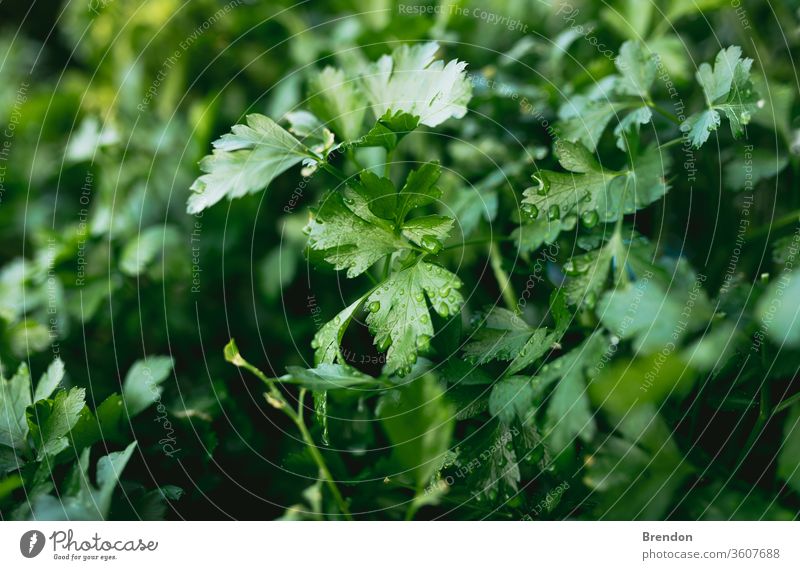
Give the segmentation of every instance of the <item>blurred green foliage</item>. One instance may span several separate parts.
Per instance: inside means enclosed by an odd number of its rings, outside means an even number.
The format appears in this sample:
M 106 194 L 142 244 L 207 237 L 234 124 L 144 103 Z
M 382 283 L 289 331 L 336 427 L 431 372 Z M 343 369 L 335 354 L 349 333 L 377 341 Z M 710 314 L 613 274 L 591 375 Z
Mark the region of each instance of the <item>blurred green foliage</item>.
M 0 168 L 0 360 L 4 377 L 0 421 L 0 518 L 336 518 L 341 512 L 292 420 L 262 397 L 263 387 L 224 361 L 222 349 L 232 336 L 266 378 L 283 378 L 282 397 L 296 405 L 297 387 L 320 388 L 311 342 L 318 330 L 371 286 L 365 274 L 350 282 L 307 245 L 303 229 L 317 200 L 338 183 L 327 171 L 302 178 L 299 165 L 260 191 L 189 215 L 185 206 L 211 142 L 256 112 L 287 126 L 286 113 L 311 108 L 341 140 L 357 137 L 366 121 L 327 116 L 326 65 L 350 74 L 406 43 L 437 40 L 441 59 L 465 61 L 472 94 L 466 115 L 402 136 L 391 159 L 405 169 L 396 184 L 421 163 L 439 161 L 441 202 L 424 212 L 458 221 L 437 259 L 462 280 L 465 303 L 459 319 L 431 312 L 434 334 L 405 387 L 386 390 L 385 352 L 374 346 L 368 318 L 359 313 L 339 341 L 355 390 L 329 390 L 324 409 L 306 413 L 308 428 L 355 518 L 522 519 L 536 510 L 538 518 L 792 519 L 800 512 L 799 279 L 795 268 L 800 217 L 800 142 L 795 61 L 800 35 L 796 2 L 742 1 L 740 11 L 724 0 L 634 2 L 463 0 L 435 3 L 333 1 L 313 4 L 276 1 L 76 0 L 0 8 Z M 542 225 L 554 204 L 537 196 L 536 187 L 592 174 L 590 166 L 554 146 L 554 136 L 589 147 L 605 172 L 648 179 L 648 194 L 620 215 L 585 216 L 574 196 L 556 204 L 562 214 Z M 724 92 L 709 96 L 724 80 L 712 66 L 720 50 L 735 44 L 752 60 L 751 85 L 736 71 Z M 703 115 L 686 126 L 701 149 L 662 144 L 682 137 L 675 116 Z M 545 339 L 547 351 L 506 369 L 527 341 Z M 381 145 L 359 151 L 357 159 L 375 170 L 387 160 Z M 496 342 L 512 357 L 478 358 L 487 346 L 470 351 L 468 341 Z M 617 58 L 625 42 L 637 48 L 622 59 L 645 70 L 632 80 Z M 26 371 L 64 376 L 42 393 Z M 649 149 L 657 168 L 635 173 L 640 145 Z M 545 512 L 535 506 L 566 482 Z M 680 326 L 689 297 L 695 321 Z M 109 463 L 123 468 L 121 480 L 109 476 Z M 522 324 L 503 321 L 500 304 Z M 12 439 L 2 435 L 12 422 L 20 429 Z M 569 271 L 584 264 L 605 273 Z M 565 284 L 566 301 L 550 294 Z M 348 156 L 330 162 L 350 169 Z M 343 110 L 352 102 L 337 89 Z

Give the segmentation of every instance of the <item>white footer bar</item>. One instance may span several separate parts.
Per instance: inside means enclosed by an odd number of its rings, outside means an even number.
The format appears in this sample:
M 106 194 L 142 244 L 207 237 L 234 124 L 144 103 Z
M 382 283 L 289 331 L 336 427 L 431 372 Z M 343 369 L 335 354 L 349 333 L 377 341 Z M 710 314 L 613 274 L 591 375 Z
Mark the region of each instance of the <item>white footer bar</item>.
M 626 568 L 756 568 L 761 569 L 800 568 L 800 522 L 728 522 L 724 523 L 638 522 L 414 522 L 356 523 L 332 522 L 118 522 L 100 523 L 0 522 L 0 568 L 103 568 L 118 569 L 167 568 L 166 564 L 199 564 L 199 568 L 226 568 L 221 565 L 258 563 L 259 567 L 294 570 L 308 567 L 355 570 L 361 568 L 420 570 L 434 568 L 519 568 L 547 567 L 570 568 Z

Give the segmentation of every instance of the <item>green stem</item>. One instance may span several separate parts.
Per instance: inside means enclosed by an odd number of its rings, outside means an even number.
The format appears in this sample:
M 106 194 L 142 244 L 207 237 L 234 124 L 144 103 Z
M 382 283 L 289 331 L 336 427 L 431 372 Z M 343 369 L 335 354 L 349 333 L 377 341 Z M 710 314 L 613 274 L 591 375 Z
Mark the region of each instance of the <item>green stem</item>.
M 683 137 L 679 137 L 674 139 L 673 139 L 662 144 L 658 146 L 659 151 L 660 150 L 679 144 L 683 142 Z
M 782 401 L 781 403 L 777 405 L 771 415 L 775 415 L 787 409 L 796 403 L 800 402 L 800 393 L 797 393 Z
M 340 492 L 324 459 L 312 438 L 303 418 L 303 402 L 306 392 L 306 388 L 300 388 L 297 411 L 290 406 L 279 389 L 275 385 L 262 371 L 240 357 L 233 364 L 244 368 L 252 373 L 264 383 L 268 391 L 268 402 L 285 413 L 289 417 L 299 430 L 302 438 L 318 468 L 320 473 L 334 498 L 341 512 L 347 520 L 352 520 L 347 504 Z
M 489 248 L 490 263 L 495 277 L 501 290 L 502 295 L 507 308 L 513 312 L 517 312 L 517 301 L 509 275 L 502 267 L 502 258 L 498 247 L 495 242 L 490 242 Z
M 659 114 L 668 119 L 677 125 L 681 125 L 681 122 L 677 116 L 659 106 L 652 101 L 648 101 L 647 104 L 648 106 Z
M 746 237 L 757 237 L 790 224 L 800 222 L 800 210 L 796 210 L 779 218 L 773 222 L 767 225 L 757 229 L 747 234 Z
M 495 238 L 478 238 L 471 240 L 464 241 L 460 243 L 455 244 L 442 248 L 441 252 L 447 251 L 449 250 L 462 248 L 473 245 L 477 245 L 489 243 L 497 243 L 509 241 L 513 241 L 513 238 L 509 237 L 497 237 Z
M 338 179 L 341 183 L 346 183 L 348 178 L 341 170 L 327 162 L 320 162 L 320 168 L 325 171 L 331 174 Z
M 383 278 L 384 282 L 389 276 L 391 267 L 391 262 L 392 254 L 387 254 L 385 261 L 383 272 Z
M 288 414 L 293 420 L 299 430 L 304 441 L 324 480 L 335 500 L 341 512 L 347 520 L 352 520 L 347 504 L 340 492 L 324 459 L 313 439 L 307 427 L 303 418 L 303 403 L 306 393 L 306 388 L 301 388 L 299 392 L 297 413 Z
M 390 178 L 391 166 L 394 154 L 394 150 L 388 150 L 385 161 L 384 171 L 383 178 Z

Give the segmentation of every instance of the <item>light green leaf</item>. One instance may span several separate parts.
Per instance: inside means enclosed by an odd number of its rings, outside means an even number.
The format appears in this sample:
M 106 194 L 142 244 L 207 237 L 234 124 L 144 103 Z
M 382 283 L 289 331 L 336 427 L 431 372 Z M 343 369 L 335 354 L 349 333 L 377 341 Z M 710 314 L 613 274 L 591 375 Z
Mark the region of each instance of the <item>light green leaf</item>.
M 591 216 L 602 222 L 616 221 L 621 214 L 632 213 L 660 199 L 669 189 L 664 177 L 672 163 L 668 153 L 661 153 L 657 147 L 651 147 L 635 160 L 634 164 L 622 171 L 615 171 L 603 168 L 584 145 L 561 140 L 556 143 L 556 149 L 561 165 L 572 172 L 564 173 L 541 170 L 534 176 L 537 186 L 526 189 L 522 201 L 523 207 L 530 217 L 535 218 L 543 213 L 550 219 L 558 219 L 570 215 Z
M 605 326 L 622 339 L 635 338 L 634 349 L 637 353 L 649 354 L 661 350 L 670 343 L 677 345 L 686 334 L 705 322 L 711 312 L 707 298 L 702 289 L 698 289 L 690 303 L 689 292 L 677 286 L 667 291 L 658 283 L 651 279 L 639 279 L 634 283 L 619 287 L 607 292 L 597 305 L 597 313 Z
M 123 398 L 127 407 L 127 411 L 130 416 L 135 416 L 160 399 L 163 389 L 162 383 L 168 378 L 174 363 L 172 358 L 164 356 L 151 356 L 144 360 L 137 360 L 129 370 L 123 384 Z
M 26 364 L 22 363 L 13 377 L 9 380 L 0 377 L 0 444 L 20 450 L 26 446 L 26 437 L 28 433 L 28 425 L 26 419 L 26 409 L 31 403 L 31 382 L 29 370 Z
M 364 301 L 366 297 L 361 297 L 334 317 L 335 318 L 323 325 L 313 338 L 311 345 L 315 350 L 315 364 L 332 363 L 342 360 L 339 349 L 342 337 L 354 314 Z
M 411 479 L 418 490 L 422 489 L 430 480 L 448 449 L 453 430 L 455 410 L 444 397 L 444 391 L 432 375 L 427 374 L 412 381 L 403 387 L 389 392 L 382 397 L 378 405 L 376 413 L 392 445 L 392 457 L 399 468 Z
M 138 276 L 151 265 L 161 253 L 172 247 L 177 247 L 181 242 L 180 234 L 175 226 L 163 225 L 156 225 L 144 230 L 126 245 L 122 252 L 120 260 L 120 270 L 125 274 L 131 276 Z
M 32 441 L 37 451 L 37 459 L 41 461 L 48 457 L 53 457 L 68 447 L 69 443 L 67 436 L 78 420 L 85 405 L 85 390 L 81 388 L 72 388 L 68 391 L 64 390 L 59 391 L 53 399 L 40 400 L 28 409 L 26 415 Z
M 231 199 L 241 197 L 264 189 L 280 174 L 311 156 L 309 150 L 293 136 L 269 118 L 258 114 L 247 115 L 247 124 L 233 125 L 231 133 L 224 135 L 213 143 L 215 151 L 200 162 L 201 169 L 206 173 L 198 178 L 191 187 L 193 193 L 188 200 L 187 212 L 191 214 L 196 214 L 215 204 L 225 197 Z
M 761 322 L 763 331 L 778 345 L 792 347 L 800 346 L 800 305 L 797 301 L 800 297 L 800 271 L 795 271 L 791 273 L 783 273 L 773 281 L 758 303 L 756 313 Z
M 375 337 L 375 344 L 382 350 L 387 350 L 386 374 L 397 373 L 404 376 L 416 361 L 418 351 L 427 349 L 434 332 L 429 313 L 426 297 L 434 311 L 444 318 L 459 312 L 464 300 L 458 290 L 462 284 L 459 277 L 439 266 L 419 260 L 414 265 L 392 274 L 384 283 L 373 291 L 367 299 L 368 314 L 366 322 Z
M 559 454 L 573 444 L 577 437 L 589 442 L 594 436 L 596 428 L 587 391 L 587 384 L 598 362 L 602 358 L 607 346 L 605 336 L 599 333 L 594 333 L 580 345 L 565 355 L 545 365 L 533 380 L 545 386 L 553 382 L 558 381 L 548 401 L 545 422 L 547 426 L 546 436 L 553 451 Z
M 706 142 L 711 132 L 715 131 L 721 123 L 720 111 L 728 118 L 733 136 L 738 137 L 743 133 L 744 127 L 750 122 L 753 113 L 763 106 L 750 78 L 750 71 L 753 61 L 749 58 L 742 58 L 740 46 L 732 46 L 718 52 L 713 69 L 708 63 L 700 64 L 696 76 L 705 96 L 707 110 L 691 115 L 681 126 L 681 131 L 687 133 L 693 145 L 698 148 Z
M 454 219 L 446 216 L 438 215 L 429 215 L 415 218 L 403 224 L 402 235 L 409 239 L 424 249 L 433 252 L 437 251 L 442 247 L 443 243 L 449 235 L 454 223 Z
M 363 373 L 348 365 L 339 364 L 321 363 L 314 368 L 308 369 L 296 366 L 287 367 L 288 374 L 277 379 L 283 383 L 297 384 L 306 388 L 319 391 L 336 390 L 355 388 L 361 389 L 387 387 L 385 382 Z
M 649 90 L 655 80 L 657 69 L 657 62 L 655 56 L 646 52 L 645 48 L 637 41 L 627 41 L 621 46 L 619 54 L 615 60 L 615 64 L 621 76 L 616 85 L 617 92 L 623 95 L 629 95 L 649 99 Z
M 37 384 L 33 400 L 33 402 L 50 397 L 55 390 L 63 380 L 65 372 L 64 362 L 59 358 L 56 358 L 50 365 L 47 371 L 42 376 Z
M 340 193 L 331 193 L 326 196 L 313 215 L 307 227 L 310 248 L 323 252 L 323 257 L 338 270 L 347 269 L 347 277 L 352 278 L 358 276 L 379 260 L 408 246 L 405 242 L 394 234 L 389 227 L 364 220 L 349 208 L 346 202 L 349 198 L 343 198 Z
M 581 96 L 577 96 L 570 99 L 559 111 L 559 116 L 561 120 L 558 124 L 558 131 L 561 139 L 572 142 L 579 142 L 593 152 L 596 148 L 605 129 L 613 117 L 624 108 L 623 104 L 616 104 L 607 100 L 590 100 Z
M 404 45 L 394 50 L 391 55 L 385 55 L 365 70 L 361 77 L 362 88 L 375 117 L 381 117 L 388 111 L 403 111 L 411 115 L 419 117 L 420 123 L 433 127 L 452 117 L 461 118 L 466 114 L 466 106 L 471 97 L 471 84 L 465 73 L 466 63 L 452 60 L 445 65 L 441 60 L 434 60 L 440 46 L 435 42 L 412 45 Z
M 330 126 L 335 133 L 344 141 L 351 141 L 357 139 L 361 133 L 364 116 L 366 109 L 364 98 L 358 88 L 358 83 L 356 79 L 348 78 L 342 70 L 328 66 L 312 78 L 310 85 L 311 90 L 310 105 L 313 111 Z

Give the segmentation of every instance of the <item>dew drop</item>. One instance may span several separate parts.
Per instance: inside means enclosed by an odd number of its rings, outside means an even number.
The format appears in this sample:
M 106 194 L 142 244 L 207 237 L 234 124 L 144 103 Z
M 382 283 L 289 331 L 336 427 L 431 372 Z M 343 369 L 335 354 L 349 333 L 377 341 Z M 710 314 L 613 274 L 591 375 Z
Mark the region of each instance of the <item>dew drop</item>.
M 420 291 L 414 295 L 414 297 L 417 302 L 421 302 L 424 300 L 424 296 L 422 292 Z
M 539 214 L 539 210 L 537 206 L 528 203 L 524 203 L 521 207 L 521 211 L 530 219 L 536 219 Z
M 420 242 L 421 247 L 427 251 L 433 253 L 438 252 L 442 247 L 440 242 L 436 239 L 430 236 L 424 236 Z
M 428 349 L 430 345 L 430 336 L 426 335 L 419 335 L 417 338 L 417 345 L 418 349 L 423 351 Z
M 368 305 L 368 309 L 370 313 L 375 313 L 379 311 L 381 307 L 381 305 L 379 301 L 373 301 Z
M 554 204 L 549 207 L 548 212 L 548 219 L 551 220 L 556 220 L 560 218 L 560 209 L 558 205 Z
M 596 226 L 599 221 L 599 213 L 595 210 L 589 210 L 584 212 L 581 216 L 581 220 L 584 226 L 588 228 L 592 228 Z

